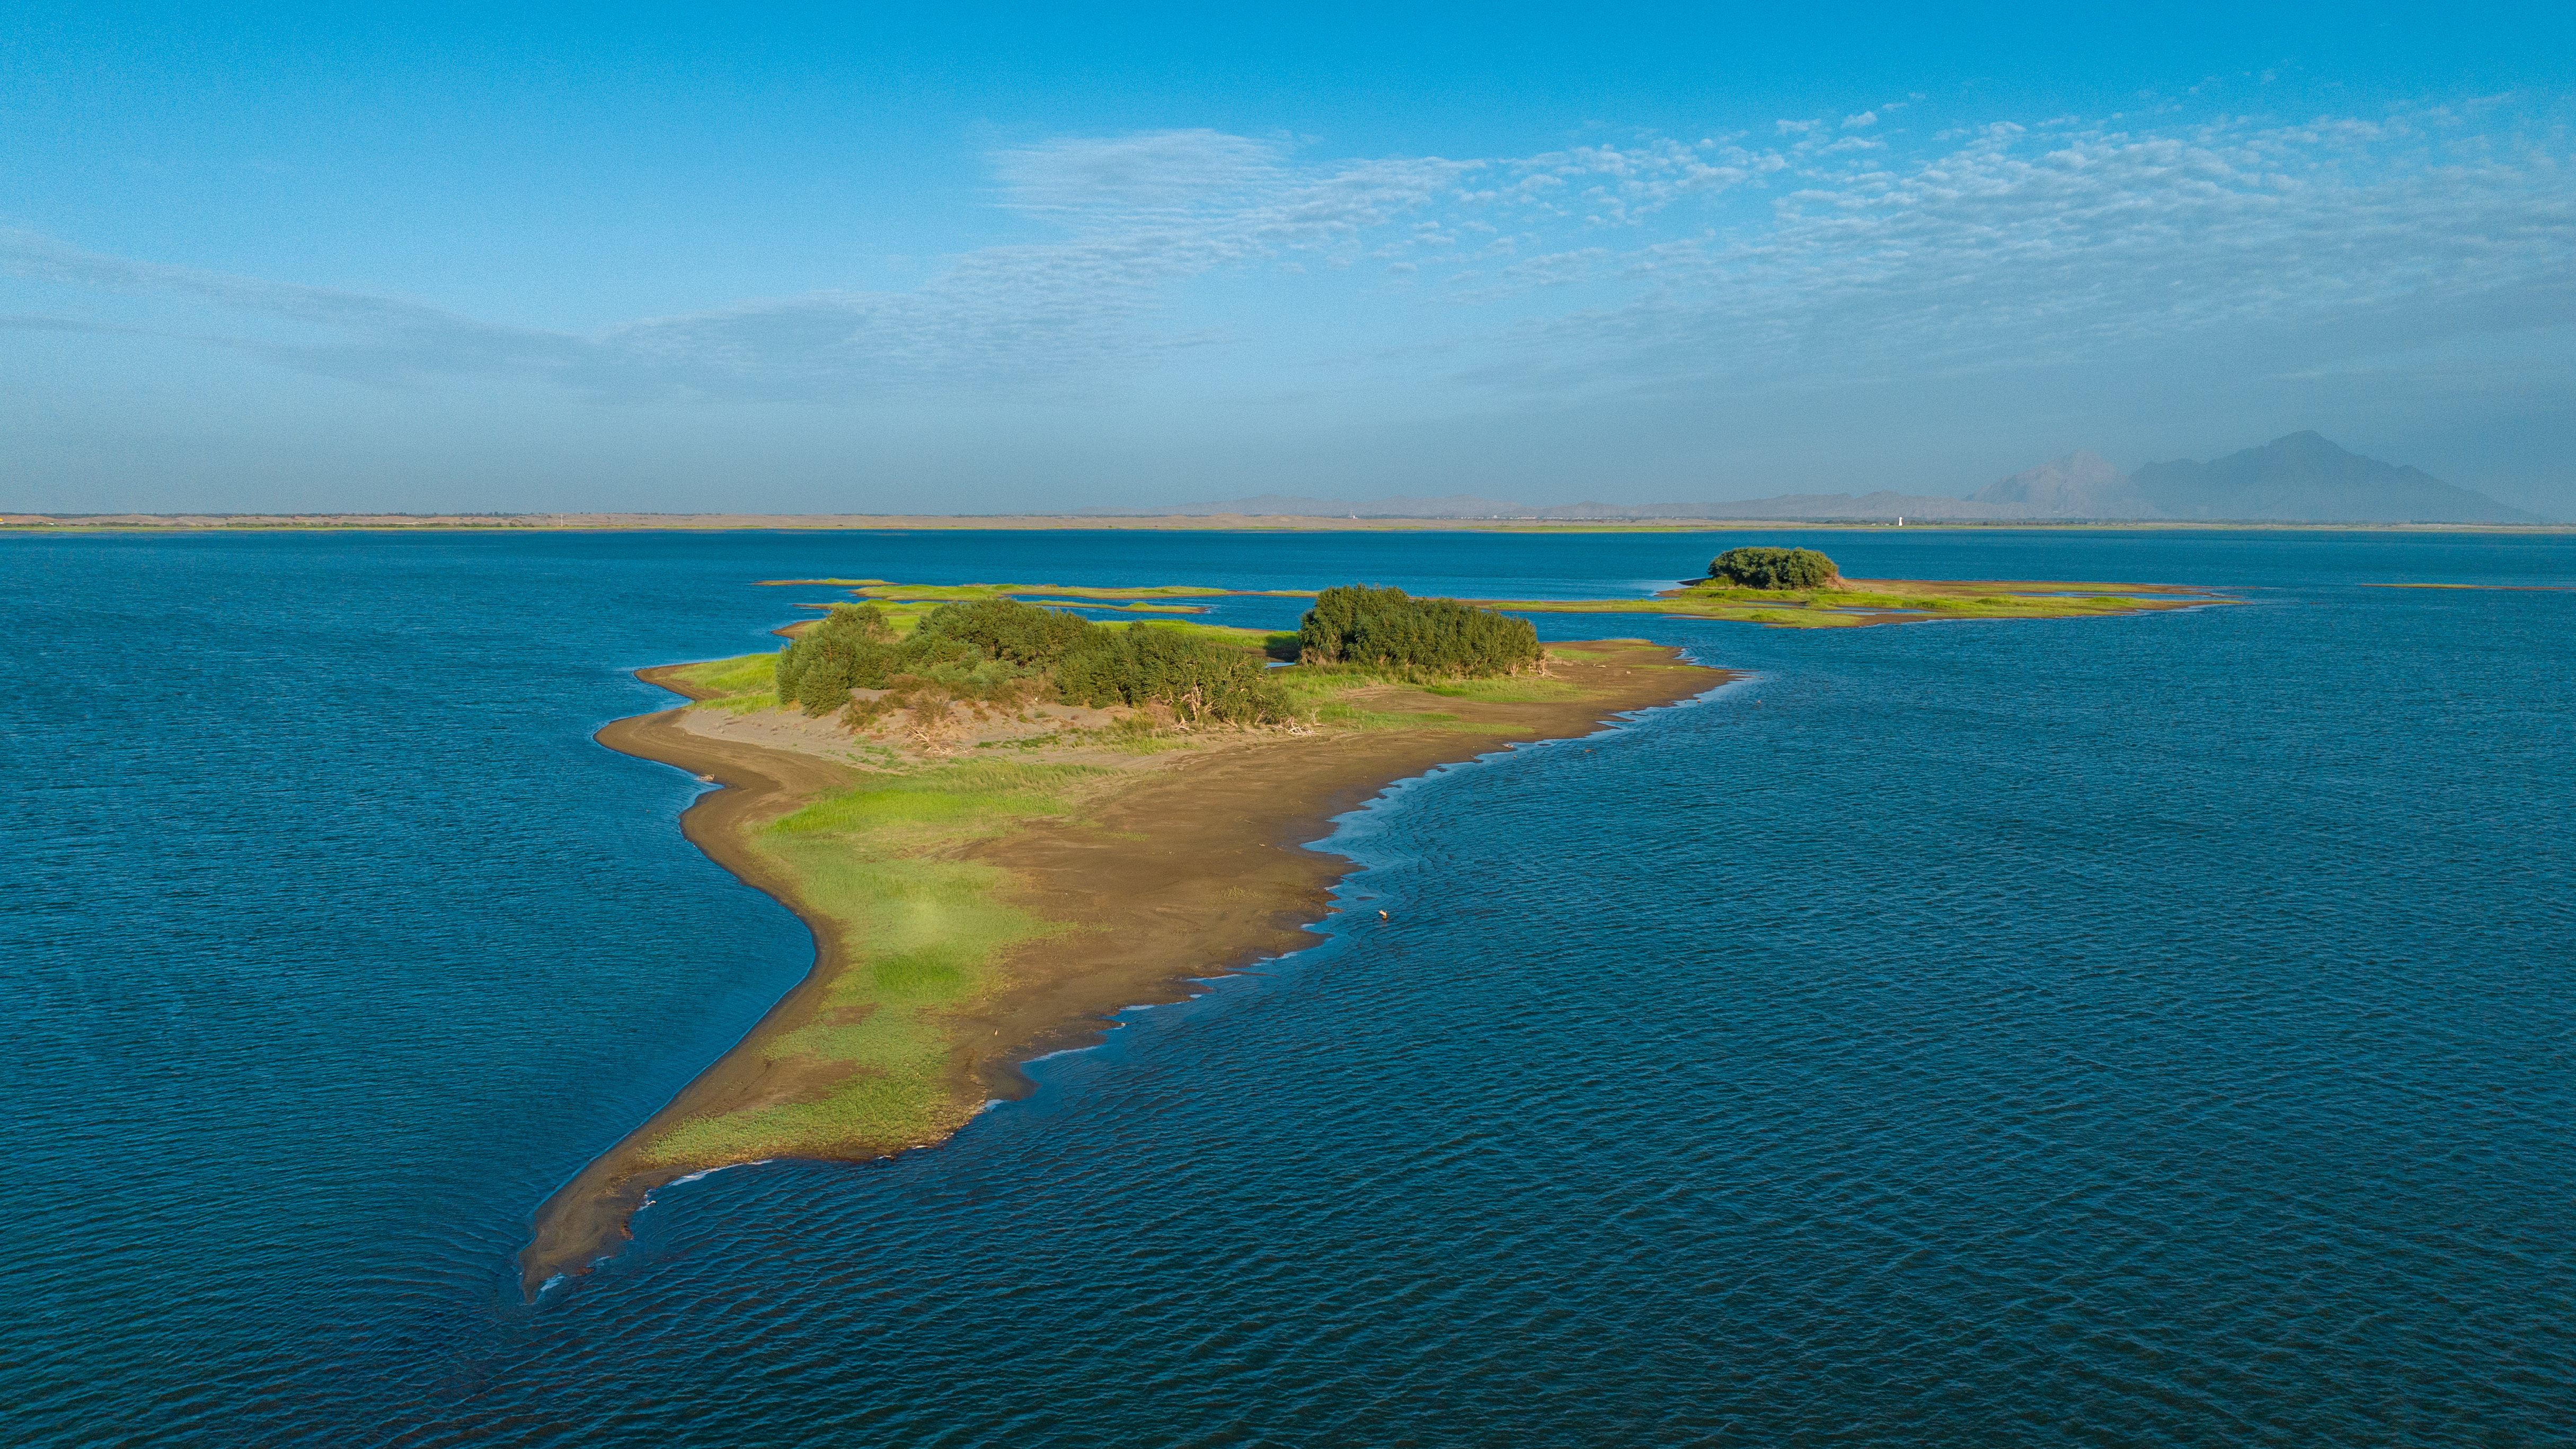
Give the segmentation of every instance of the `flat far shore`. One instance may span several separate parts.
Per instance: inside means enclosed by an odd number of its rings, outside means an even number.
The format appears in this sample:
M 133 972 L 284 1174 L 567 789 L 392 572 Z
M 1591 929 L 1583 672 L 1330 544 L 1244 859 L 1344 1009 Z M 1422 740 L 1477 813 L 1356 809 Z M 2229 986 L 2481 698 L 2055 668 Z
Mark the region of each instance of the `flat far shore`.
M 1119 770 L 1090 770 L 1066 807 L 1012 816 L 1007 826 L 913 847 L 946 872 L 969 872 L 1013 923 L 972 991 L 919 1016 L 937 1029 L 929 1101 L 909 1104 L 916 1127 L 893 1137 L 865 1122 L 818 1137 L 812 1123 L 870 1070 L 802 1044 L 853 1039 L 890 1008 L 850 1003 L 852 983 L 890 968 L 848 919 L 818 905 L 812 869 L 765 840 L 768 826 L 861 789 L 871 777 L 852 757 L 800 746 L 788 732 L 733 738 L 684 707 L 618 721 L 599 732 L 600 743 L 717 781 L 682 817 L 683 833 L 720 865 L 797 912 L 817 941 L 814 967 L 736 1044 L 657 1113 L 546 1200 L 520 1263 L 524 1291 L 585 1271 L 629 1237 L 629 1220 L 654 1189 L 707 1169 L 776 1156 L 865 1162 L 944 1140 L 991 1099 L 1024 1096 L 1023 1061 L 1100 1038 L 1111 1012 L 1194 995 L 1191 982 L 1319 943 L 1306 927 L 1330 913 L 1330 887 L 1353 867 L 1345 858 L 1301 848 L 1332 833 L 1332 820 L 1406 777 L 1514 745 L 1593 734 L 1626 712 L 1683 702 L 1735 677 L 1639 639 L 1551 646 L 1550 685 L 1528 697 L 1462 698 L 1390 683 L 1364 691 L 1371 727 L 1293 735 L 1248 733 L 1213 737 Z M 804 1134 L 780 1152 L 757 1134 L 784 1115 Z M 638 676 L 697 698 L 676 665 Z
M 529 514 L 0 514 L 0 535 L 102 532 L 506 532 L 953 531 L 1412 532 L 1560 533 L 1565 532 L 1721 533 L 1782 530 L 1997 530 L 2210 532 L 2273 531 L 2361 533 L 2486 533 L 2521 535 L 2576 532 L 2576 523 L 2304 522 L 2254 520 L 2005 520 L 1850 518 L 1641 518 L 1509 517 L 1505 518 L 1315 517 L 1299 515 L 972 515 L 544 513 Z

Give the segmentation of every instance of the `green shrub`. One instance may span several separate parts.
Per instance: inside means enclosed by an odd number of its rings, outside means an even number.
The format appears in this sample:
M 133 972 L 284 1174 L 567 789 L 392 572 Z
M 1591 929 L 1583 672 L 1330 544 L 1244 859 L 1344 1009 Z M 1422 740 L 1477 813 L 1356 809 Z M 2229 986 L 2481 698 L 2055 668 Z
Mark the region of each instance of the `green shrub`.
M 1767 590 L 1815 589 L 1840 583 L 1839 569 L 1827 555 L 1812 549 L 1753 546 L 1731 549 L 1717 556 L 1710 565 L 1709 577 L 1744 587 Z
M 1302 620 L 1299 634 L 1300 658 L 1304 663 L 1376 666 L 1410 675 L 1481 676 L 1505 674 L 1534 666 L 1541 655 L 1534 627 L 1529 621 L 1441 598 L 1414 599 L 1399 589 L 1350 586 L 1324 590 Z
M 775 667 L 780 701 L 795 703 L 814 716 L 846 707 L 852 688 L 885 689 L 900 677 L 938 685 L 944 692 L 965 698 L 984 698 L 1015 677 L 1030 672 L 991 657 L 973 641 L 952 635 L 921 633 L 898 641 L 880 611 L 872 606 L 841 606 L 783 649 Z
M 931 612 L 919 625 L 918 636 L 948 637 L 974 644 L 986 655 L 1023 668 L 1042 669 L 1064 657 L 1100 628 L 1075 614 L 1004 598 L 947 604 Z
M 1120 629 L 1093 626 L 1089 635 L 1055 665 L 1055 684 L 1065 700 L 1090 706 L 1163 704 L 1190 722 L 1253 723 L 1290 718 L 1292 710 L 1283 692 L 1267 679 L 1260 658 L 1242 649 L 1139 623 Z
M 776 692 L 782 703 L 797 702 L 811 713 L 820 713 L 844 703 L 854 678 L 867 667 L 862 661 L 891 646 L 892 631 L 879 608 L 872 606 L 838 606 L 781 651 L 776 663 Z
M 912 709 L 926 721 L 945 712 L 951 700 L 999 704 L 1017 710 L 1051 686 L 1067 700 L 1099 707 L 1161 705 L 1190 722 L 1252 723 L 1291 717 L 1285 695 L 1265 678 L 1261 658 L 1243 649 L 1137 623 L 1123 630 L 1100 626 L 1073 614 L 1006 599 L 946 604 L 926 616 L 912 635 L 899 640 L 875 606 L 839 607 L 784 648 L 775 664 L 779 696 L 815 716 L 841 710 L 856 723 L 898 707 Z M 853 688 L 893 692 L 864 708 L 851 704 Z

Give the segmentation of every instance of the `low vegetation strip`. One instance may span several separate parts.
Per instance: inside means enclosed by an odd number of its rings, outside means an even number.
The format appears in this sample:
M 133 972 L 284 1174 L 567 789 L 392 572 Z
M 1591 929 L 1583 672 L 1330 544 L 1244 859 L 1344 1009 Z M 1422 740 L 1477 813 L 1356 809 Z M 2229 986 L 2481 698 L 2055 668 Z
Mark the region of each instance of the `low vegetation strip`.
M 1784 628 L 1837 628 L 1940 619 L 2066 618 L 2149 612 L 2235 602 L 2213 591 L 2176 586 L 2022 581 L 1948 581 L 1845 579 L 1832 559 L 1813 549 L 1754 546 L 1727 550 L 1711 562 L 1709 574 L 1647 598 L 1608 600 L 1474 600 L 1479 607 L 1525 613 L 1641 613 L 1753 623 Z
M 1749 545 L 1718 555 L 1711 573 L 1650 597 L 1584 600 L 1461 599 L 1453 602 L 1480 610 L 1510 613 L 1635 613 L 1724 620 L 1794 628 L 1834 628 L 1940 619 L 2079 617 L 2185 608 L 2232 601 L 2209 590 L 2177 586 L 2085 582 L 1874 579 L 1843 578 L 1831 558 L 1815 550 Z M 1085 607 L 1181 607 L 1156 601 L 1216 597 L 1319 598 L 1299 591 L 1244 591 L 1188 586 L 1117 589 L 1027 585 L 916 586 L 870 579 L 777 581 L 844 586 L 881 608 L 898 633 L 909 629 L 941 604 L 961 599 L 1034 598 L 1082 602 Z M 1300 635 L 1160 620 L 1157 625 L 1256 650 L 1267 645 L 1273 658 L 1296 659 L 1304 644 Z M 1824 562 L 1826 583 L 1794 583 L 1795 578 L 1812 576 L 1813 563 L 1773 570 L 1770 587 L 1757 587 L 1718 567 L 1732 555 L 1807 555 Z

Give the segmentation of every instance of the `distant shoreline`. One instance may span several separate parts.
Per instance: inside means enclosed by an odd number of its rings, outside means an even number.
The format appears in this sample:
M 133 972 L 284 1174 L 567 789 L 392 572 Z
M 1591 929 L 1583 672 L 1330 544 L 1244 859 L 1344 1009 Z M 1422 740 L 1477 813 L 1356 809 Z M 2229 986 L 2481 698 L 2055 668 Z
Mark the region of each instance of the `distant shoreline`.
M 2576 523 L 2296 522 L 2273 520 L 1995 520 L 1847 518 L 1643 519 L 1383 517 L 1335 518 L 1294 515 L 965 515 L 544 513 L 501 515 L 439 514 L 54 514 L 0 513 L 0 536 L 105 533 L 209 534 L 270 532 L 475 533 L 550 532 L 746 532 L 1083 531 L 1262 532 L 1699 533 L 1793 529 L 1853 531 L 2241 532 L 2245 531 L 2545 535 L 2576 532 Z

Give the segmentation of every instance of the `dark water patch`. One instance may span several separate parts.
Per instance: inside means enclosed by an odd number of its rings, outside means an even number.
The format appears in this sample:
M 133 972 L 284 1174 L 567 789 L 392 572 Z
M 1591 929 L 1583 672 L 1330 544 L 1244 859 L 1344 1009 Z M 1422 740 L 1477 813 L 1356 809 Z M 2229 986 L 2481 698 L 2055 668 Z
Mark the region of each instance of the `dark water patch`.
M 673 825 L 696 783 L 591 746 L 590 729 L 656 702 L 627 669 L 768 646 L 802 576 L 1308 587 L 1360 577 L 1427 593 L 1573 597 L 1697 569 L 1711 537 L 1066 536 L 0 539 L 15 807 L 5 815 L 6 1105 L 22 1271 L 4 1346 L 20 1443 L 2556 1443 L 2576 1416 L 2571 1134 L 2570 599 L 2563 593 L 2363 588 L 2390 580 L 2566 585 L 2576 546 L 2543 538 L 1924 533 L 1755 540 L 1820 543 L 1852 574 L 2177 582 L 2246 588 L 2259 606 L 2150 617 L 1785 632 L 1686 621 L 1541 617 L 1543 633 L 1646 632 L 1755 675 L 1705 704 L 1425 778 L 1351 819 L 1338 843 L 1367 862 L 1320 946 L 1036 1066 L 1037 1095 L 986 1114 L 950 1147 L 873 1168 L 767 1163 L 664 1189 L 600 1277 L 521 1308 L 508 1268 L 535 1203 L 735 1037 L 806 965 L 802 929 L 686 848 Z M 1293 601 L 1222 600 L 1215 621 L 1284 625 Z

